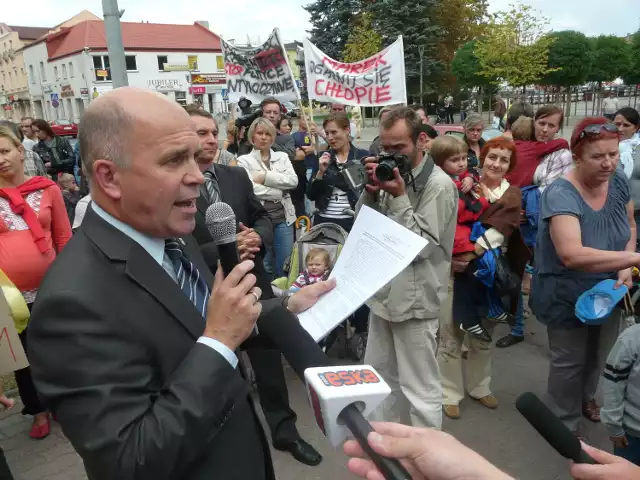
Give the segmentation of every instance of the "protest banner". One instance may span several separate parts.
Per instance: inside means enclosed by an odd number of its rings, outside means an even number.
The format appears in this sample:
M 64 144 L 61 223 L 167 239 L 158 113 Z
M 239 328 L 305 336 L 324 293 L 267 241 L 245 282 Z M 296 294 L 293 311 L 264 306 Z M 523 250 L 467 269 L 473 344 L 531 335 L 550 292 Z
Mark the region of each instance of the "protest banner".
M 256 103 L 268 97 L 274 97 L 282 101 L 294 101 L 299 99 L 299 92 L 281 40 L 278 29 L 274 29 L 266 42 L 259 47 L 237 47 L 222 40 L 222 47 L 226 72 L 229 101 L 236 104 L 242 96 Z
M 403 41 L 401 35 L 398 40 L 374 56 L 356 63 L 345 63 L 337 61 L 327 56 L 307 39 L 304 40 L 305 67 L 307 79 L 307 87 L 309 99 L 324 102 L 333 102 L 357 106 L 379 106 L 402 103 L 406 103 L 406 86 Z

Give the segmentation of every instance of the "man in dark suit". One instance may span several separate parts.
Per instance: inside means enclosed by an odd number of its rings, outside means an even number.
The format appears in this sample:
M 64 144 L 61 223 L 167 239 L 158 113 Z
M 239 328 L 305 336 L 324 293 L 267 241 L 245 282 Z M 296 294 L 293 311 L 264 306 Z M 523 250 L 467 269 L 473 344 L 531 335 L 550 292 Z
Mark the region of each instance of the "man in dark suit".
M 213 272 L 217 269 L 218 256 L 216 248 L 205 224 L 205 214 L 208 206 L 217 201 L 225 202 L 233 208 L 238 224 L 237 243 L 241 260 L 254 260 L 255 266 L 253 271 L 264 300 L 274 297 L 268 276 L 263 265 L 263 253 L 273 239 L 273 228 L 267 212 L 253 192 L 253 185 L 245 170 L 239 167 L 231 167 L 215 164 L 214 160 L 218 147 L 218 126 L 212 115 L 200 108 L 187 107 L 186 111 L 194 120 L 201 148 L 196 158 L 205 176 L 205 184 L 201 186 L 201 194 L 197 202 L 196 227 L 192 235 L 201 247 L 205 260 Z M 255 375 L 261 406 L 270 429 L 273 444 L 276 449 L 289 451 L 298 461 L 310 465 L 318 465 L 322 459 L 321 455 L 310 445 L 301 438 L 295 424 L 297 415 L 290 407 L 280 352 L 270 348 L 250 346 L 246 349 Z
M 84 114 L 80 131 L 82 158 L 91 187 L 93 202 L 80 229 L 54 263 L 41 286 L 30 321 L 30 361 L 37 390 L 84 461 L 90 480 L 254 480 L 275 478 L 265 437 L 249 398 L 247 385 L 238 371 L 235 350 L 249 336 L 262 309 L 283 308 L 278 299 L 259 303 L 261 292 L 255 285 L 252 260 L 243 262 L 226 277 L 219 270 L 211 288 L 211 274 L 191 234 L 195 226 L 196 201 L 204 179 L 194 158 L 200 144 L 191 120 L 179 105 L 156 93 L 126 87 L 97 98 Z M 317 301 L 318 291 L 292 296 L 286 308 L 297 314 Z

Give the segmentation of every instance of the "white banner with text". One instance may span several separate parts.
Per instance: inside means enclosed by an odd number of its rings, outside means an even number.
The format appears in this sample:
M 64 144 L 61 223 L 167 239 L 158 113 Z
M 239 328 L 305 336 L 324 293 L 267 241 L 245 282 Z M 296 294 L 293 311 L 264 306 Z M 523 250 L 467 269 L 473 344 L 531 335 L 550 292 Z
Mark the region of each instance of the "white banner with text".
M 337 61 L 327 56 L 307 39 L 304 40 L 305 67 L 307 78 L 307 87 L 309 99 L 324 102 L 333 102 L 356 106 L 381 106 L 395 104 L 406 103 L 406 85 L 403 44 L 402 35 L 395 42 L 374 56 L 356 63 L 345 63 Z
M 237 103 L 243 96 L 257 104 L 267 97 L 274 97 L 282 101 L 294 101 L 300 98 L 296 83 L 277 28 L 274 30 L 266 42 L 258 47 L 237 47 L 221 39 L 227 82 L 227 89 L 230 103 Z

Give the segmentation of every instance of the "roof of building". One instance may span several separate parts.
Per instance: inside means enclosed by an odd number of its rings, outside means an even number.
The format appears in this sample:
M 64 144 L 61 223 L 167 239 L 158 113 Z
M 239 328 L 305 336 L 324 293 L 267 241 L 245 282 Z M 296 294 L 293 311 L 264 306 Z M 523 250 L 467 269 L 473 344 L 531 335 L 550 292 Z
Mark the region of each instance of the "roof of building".
M 49 32 L 50 28 L 44 27 L 17 26 L 11 25 L 7 25 L 10 30 L 18 33 L 18 37 L 22 40 L 35 40 L 41 37 Z
M 204 27 L 196 23 L 188 25 L 120 22 L 124 49 L 130 51 L 221 51 L 220 37 Z M 104 22 L 100 21 L 89 20 L 62 29 L 41 39 L 46 41 L 49 60 L 53 60 L 81 52 L 87 47 L 93 50 L 107 50 Z

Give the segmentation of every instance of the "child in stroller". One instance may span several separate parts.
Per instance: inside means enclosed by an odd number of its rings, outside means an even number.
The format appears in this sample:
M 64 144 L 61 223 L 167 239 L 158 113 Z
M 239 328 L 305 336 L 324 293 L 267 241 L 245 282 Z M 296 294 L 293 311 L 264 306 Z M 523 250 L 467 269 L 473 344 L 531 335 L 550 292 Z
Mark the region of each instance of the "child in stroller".
M 288 272 L 288 276 L 277 279 L 272 282 L 272 287 L 275 295 L 280 296 L 289 295 L 295 291 L 296 281 L 302 287 L 306 280 L 304 276 L 306 271 L 311 284 L 323 279 L 329 275 L 331 266 L 334 265 L 347 239 L 347 232 L 337 224 L 331 223 L 323 223 L 313 227 L 305 234 L 301 236 L 294 245 L 292 253 L 285 271 Z M 353 316 L 346 320 L 326 337 L 320 344 L 328 351 L 336 341 L 340 344 L 344 343 L 338 351 L 340 356 L 348 356 L 357 362 L 364 357 L 366 347 L 367 329 L 367 321 L 362 319 L 363 315 L 358 310 Z M 321 278 L 311 282 L 311 277 L 319 276 L 318 272 L 310 265 L 310 261 L 316 259 L 321 253 L 327 266 Z M 339 334 L 344 330 L 344 335 Z
M 294 293 L 302 288 L 328 279 L 331 269 L 331 258 L 329 252 L 321 248 L 313 248 L 306 254 L 305 262 L 306 268 L 300 275 L 289 289 L 289 293 Z

